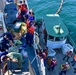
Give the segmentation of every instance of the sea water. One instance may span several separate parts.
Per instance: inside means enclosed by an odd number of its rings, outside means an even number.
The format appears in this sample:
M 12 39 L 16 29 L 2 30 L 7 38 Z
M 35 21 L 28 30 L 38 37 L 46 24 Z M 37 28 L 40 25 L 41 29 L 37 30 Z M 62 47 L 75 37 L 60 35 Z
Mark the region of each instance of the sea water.
M 64 1 L 61 11 L 60 10 L 59 14 L 63 22 L 67 27 L 69 31 L 71 36 L 75 43 L 76 43 L 76 0 L 64 0 Z M 30 9 L 32 8 L 35 13 L 36 18 L 43 18 L 43 16 L 45 16 L 47 14 L 52 14 L 56 13 L 59 8 L 61 1 L 62 0 L 28 0 L 28 2 Z

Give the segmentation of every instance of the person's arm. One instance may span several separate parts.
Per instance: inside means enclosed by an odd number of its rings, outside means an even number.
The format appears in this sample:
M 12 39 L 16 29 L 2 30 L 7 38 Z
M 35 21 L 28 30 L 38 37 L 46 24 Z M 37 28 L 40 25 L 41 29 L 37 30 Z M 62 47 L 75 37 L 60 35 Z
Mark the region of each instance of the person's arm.
M 18 50 L 17 46 L 10 40 L 10 45 L 14 46 L 17 50 Z

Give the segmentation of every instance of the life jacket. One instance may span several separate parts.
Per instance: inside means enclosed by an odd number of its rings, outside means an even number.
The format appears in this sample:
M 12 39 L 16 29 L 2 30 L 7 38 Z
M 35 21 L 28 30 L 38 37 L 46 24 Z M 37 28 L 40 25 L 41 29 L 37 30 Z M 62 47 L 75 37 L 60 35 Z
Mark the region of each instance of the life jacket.
M 27 5 L 26 4 L 22 4 L 21 7 L 21 11 L 25 11 L 27 14 L 28 8 L 27 10 Z
M 28 28 L 28 32 L 31 34 L 34 34 L 35 28 L 31 26 L 32 27 Z
M 52 60 L 52 61 L 54 64 L 55 66 L 57 63 L 57 61 L 56 60 Z
M 64 64 L 62 64 L 61 67 L 62 70 L 66 70 L 66 65 Z
M 74 59 L 76 62 L 76 56 L 75 54 Z
M 70 68 L 70 65 L 68 63 L 66 66 L 67 70 L 71 69 Z
M 69 70 L 70 69 L 70 65 L 68 64 L 69 65 L 63 64 L 61 66 L 62 71 L 63 70 Z

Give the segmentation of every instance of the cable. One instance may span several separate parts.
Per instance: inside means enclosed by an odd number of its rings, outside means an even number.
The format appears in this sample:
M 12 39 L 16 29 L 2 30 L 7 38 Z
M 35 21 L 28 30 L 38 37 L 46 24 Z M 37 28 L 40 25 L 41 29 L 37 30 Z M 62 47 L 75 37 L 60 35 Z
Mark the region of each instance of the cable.
M 60 11 L 64 2 L 64 0 L 61 0 L 61 2 L 60 6 L 58 10 L 55 14 L 58 14 Z

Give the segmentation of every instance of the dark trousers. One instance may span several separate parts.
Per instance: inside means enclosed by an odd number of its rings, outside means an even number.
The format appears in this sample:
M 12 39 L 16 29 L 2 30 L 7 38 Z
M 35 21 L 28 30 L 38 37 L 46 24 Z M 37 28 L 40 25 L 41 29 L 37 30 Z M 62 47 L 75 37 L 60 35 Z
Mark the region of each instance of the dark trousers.
M 33 36 L 35 35 L 28 33 L 26 35 L 26 43 L 30 42 L 28 43 L 33 44 Z
M 76 62 L 73 58 L 73 61 L 71 61 L 72 65 L 73 66 L 74 66 Z
M 55 65 L 53 66 L 48 68 L 48 71 L 50 71 L 50 69 L 53 71 L 55 67 Z
M 27 14 L 24 12 L 26 11 L 21 11 L 21 18 L 22 22 L 24 22 L 24 18 L 23 15 Z
M 67 63 L 70 57 L 66 55 L 63 59 L 63 60 L 67 59 Z
M 55 67 L 55 65 L 51 67 L 52 72 L 53 71 Z
M 63 70 L 58 74 L 61 75 L 64 73 L 66 75 L 66 70 Z

